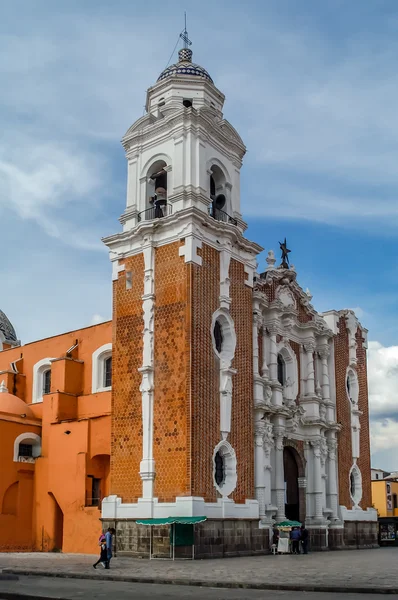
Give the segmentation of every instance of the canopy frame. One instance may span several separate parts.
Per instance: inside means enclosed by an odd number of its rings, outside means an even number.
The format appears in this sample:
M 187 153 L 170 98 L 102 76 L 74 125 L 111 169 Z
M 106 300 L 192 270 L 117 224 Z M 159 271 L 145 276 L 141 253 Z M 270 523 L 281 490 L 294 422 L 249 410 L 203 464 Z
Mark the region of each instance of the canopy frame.
M 192 525 L 193 529 L 195 524 L 207 520 L 207 517 L 203 516 L 201 517 L 169 517 L 161 519 L 142 519 L 136 520 L 137 524 L 145 525 L 150 527 L 149 546 L 149 560 L 170 560 L 174 561 L 176 559 L 175 554 L 175 525 L 178 524 Z M 169 558 L 153 557 L 153 527 L 160 525 L 169 525 L 171 528 L 170 554 Z M 193 542 L 192 547 L 192 553 L 191 558 L 180 558 L 180 560 L 194 560 L 195 554 L 195 547 Z

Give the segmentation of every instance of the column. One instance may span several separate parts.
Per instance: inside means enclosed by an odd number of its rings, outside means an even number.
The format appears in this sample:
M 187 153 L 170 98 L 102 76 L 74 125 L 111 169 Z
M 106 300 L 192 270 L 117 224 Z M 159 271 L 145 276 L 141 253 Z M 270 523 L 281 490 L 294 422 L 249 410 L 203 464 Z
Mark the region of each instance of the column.
M 274 382 L 278 382 L 277 360 L 277 356 L 276 333 L 277 335 L 276 329 L 273 328 L 269 329 L 270 334 L 269 339 L 269 371 L 270 379 Z
M 300 358 L 299 356 L 300 364 L 300 396 L 301 398 L 305 396 L 306 391 L 305 384 L 305 376 L 306 368 L 305 357 L 305 353 L 303 345 L 300 345 Z
M 338 496 L 337 481 L 336 458 L 337 441 L 335 438 L 333 433 L 330 433 L 330 437 L 328 439 L 328 462 L 327 469 L 328 473 L 327 486 L 327 499 L 328 505 L 332 511 L 332 519 L 338 519 Z
M 265 495 L 265 483 L 264 460 L 263 442 L 264 428 L 264 424 L 261 418 L 261 413 L 259 413 L 257 418 L 259 419 L 255 426 L 255 454 L 254 458 L 255 464 L 255 490 L 256 498 L 259 504 L 259 512 L 260 520 L 265 519 L 265 506 L 266 502 Z
M 272 474 L 271 457 L 271 450 L 274 445 L 273 425 L 270 421 L 269 417 L 264 419 L 263 449 L 264 465 L 265 498 L 265 503 L 266 511 L 272 504 L 271 490 L 272 486 L 271 475 Z M 268 512 L 267 517 L 269 521 L 271 517 Z
M 277 521 L 281 521 L 285 519 L 285 493 L 284 470 L 283 451 L 284 447 L 283 445 L 284 431 L 279 427 L 275 429 L 275 485 L 277 509 Z
M 330 399 L 330 385 L 329 378 L 328 359 L 330 351 L 328 346 L 324 346 L 319 350 L 319 354 L 321 359 L 321 363 L 322 369 L 321 377 L 322 397 L 324 401 L 328 402 Z
M 259 352 L 258 339 L 259 325 L 261 321 L 261 315 L 255 310 L 253 317 L 253 373 L 255 377 L 259 375 Z
M 310 443 L 313 449 L 313 456 L 314 460 L 313 467 L 313 473 L 314 479 L 313 486 L 313 490 L 315 501 L 315 507 L 314 516 L 315 520 L 319 521 L 323 520 L 322 500 L 323 490 L 322 478 L 321 461 L 321 440 L 315 440 Z
M 314 343 L 308 343 L 304 347 L 305 353 L 306 369 L 307 373 L 306 382 L 306 396 L 314 396 L 315 394 L 314 361 L 313 357 L 314 347 Z

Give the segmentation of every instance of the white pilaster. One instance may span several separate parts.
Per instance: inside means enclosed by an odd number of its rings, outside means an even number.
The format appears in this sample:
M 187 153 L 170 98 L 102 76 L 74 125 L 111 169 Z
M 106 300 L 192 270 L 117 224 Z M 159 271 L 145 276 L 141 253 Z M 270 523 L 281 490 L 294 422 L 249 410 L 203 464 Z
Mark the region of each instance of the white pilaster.
M 144 242 L 143 254 L 144 256 L 144 293 L 142 297 L 143 303 L 143 319 L 144 323 L 143 336 L 143 365 L 139 370 L 142 374 L 142 379 L 140 387 L 142 398 L 143 453 L 140 465 L 140 476 L 143 482 L 142 493 L 143 499 L 152 500 L 154 493 L 155 467 L 155 462 L 153 458 L 153 429 L 154 407 L 154 376 L 153 372 L 154 354 L 154 277 L 154 265 L 155 255 L 152 240 L 148 235 Z
M 315 384 L 314 361 L 313 357 L 314 347 L 314 343 L 307 343 L 304 347 L 305 352 L 306 364 L 306 396 L 315 396 Z
M 285 493 L 284 476 L 283 445 L 284 431 L 279 427 L 275 429 L 275 485 L 276 493 L 277 515 L 277 520 L 281 521 L 285 519 Z
M 317 522 L 323 521 L 323 509 L 322 505 L 323 485 L 322 479 L 321 458 L 321 440 L 319 439 L 317 440 L 313 440 L 311 444 L 313 451 L 313 492 L 315 500 L 314 517 Z
M 332 512 L 331 518 L 334 520 L 338 519 L 338 493 L 337 478 L 336 459 L 337 441 L 334 436 L 334 432 L 329 432 L 328 439 L 328 459 L 327 472 L 328 476 L 327 481 L 327 505 L 331 508 Z

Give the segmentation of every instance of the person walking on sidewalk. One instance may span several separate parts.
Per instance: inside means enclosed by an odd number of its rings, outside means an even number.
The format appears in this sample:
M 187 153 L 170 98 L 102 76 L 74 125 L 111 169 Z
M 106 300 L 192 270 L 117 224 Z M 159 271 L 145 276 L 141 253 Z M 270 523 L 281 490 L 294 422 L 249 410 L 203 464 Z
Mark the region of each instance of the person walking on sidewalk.
M 308 542 L 309 534 L 307 529 L 306 529 L 304 523 L 301 527 L 301 543 L 303 551 L 304 554 L 308 554 Z
M 106 567 L 108 559 L 107 556 L 107 550 L 105 534 L 100 537 L 99 543 L 100 547 L 100 556 L 99 560 L 92 566 L 96 569 L 97 565 L 102 562 L 103 567 Z
M 112 537 L 115 532 L 115 530 L 114 529 L 109 527 L 105 535 L 106 546 L 107 552 L 107 559 L 105 567 L 107 569 L 111 568 L 110 567 L 110 563 L 112 556 Z

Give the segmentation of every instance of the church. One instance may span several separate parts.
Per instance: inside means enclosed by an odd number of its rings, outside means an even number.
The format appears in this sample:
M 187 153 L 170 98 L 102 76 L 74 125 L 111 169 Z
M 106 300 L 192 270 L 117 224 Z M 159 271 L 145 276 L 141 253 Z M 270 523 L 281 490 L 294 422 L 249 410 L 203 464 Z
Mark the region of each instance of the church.
M 97 541 L 102 528 L 114 527 L 117 555 L 144 556 L 155 542 L 167 553 L 170 540 L 163 519 L 201 517 L 194 528 L 192 544 L 197 558 L 268 553 L 273 524 L 289 519 L 306 523 L 312 550 L 377 546 L 377 514 L 371 504 L 369 428 L 366 350 L 367 333 L 352 310 L 331 310 L 320 315 L 311 304 L 311 294 L 300 286 L 286 240 L 279 244 L 277 259 L 271 250 L 261 270 L 256 259 L 263 248 L 246 237 L 240 194 L 240 172 L 246 148 L 238 132 L 223 116 L 224 96 L 205 69 L 192 61 L 192 53 L 186 38 L 177 63 L 166 68 L 146 94 L 146 113 L 129 128 L 122 141 L 127 158 L 127 198 L 120 231 L 104 239 L 112 265 L 113 309 L 111 321 L 23 345 L 6 315 L 0 311 L 0 446 L 3 473 L 0 482 L 0 551 L 30 551 L 97 552 Z

